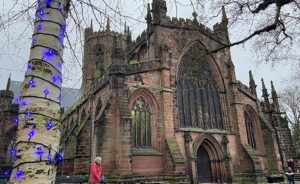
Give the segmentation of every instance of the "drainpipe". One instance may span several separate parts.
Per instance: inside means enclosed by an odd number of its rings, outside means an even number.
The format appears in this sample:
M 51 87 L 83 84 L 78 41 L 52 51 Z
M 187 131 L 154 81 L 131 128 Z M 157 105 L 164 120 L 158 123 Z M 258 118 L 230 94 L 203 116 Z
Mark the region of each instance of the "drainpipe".
M 93 138 L 94 132 L 93 113 L 93 102 L 94 96 L 93 92 L 94 86 L 94 77 L 92 80 L 92 84 L 89 96 L 89 100 L 90 116 L 90 163 L 92 163 L 93 159 L 93 150 L 94 140 Z M 90 166 L 89 168 L 89 174 L 90 172 Z

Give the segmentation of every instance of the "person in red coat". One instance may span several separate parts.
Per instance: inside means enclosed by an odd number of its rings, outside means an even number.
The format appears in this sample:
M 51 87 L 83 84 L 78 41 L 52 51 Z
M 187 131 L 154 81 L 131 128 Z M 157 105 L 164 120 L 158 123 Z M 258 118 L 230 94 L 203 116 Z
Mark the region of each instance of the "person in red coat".
M 102 170 L 101 164 L 102 160 L 101 157 L 96 157 L 94 161 L 90 165 L 90 180 L 91 184 L 96 184 L 101 182 Z
M 290 161 L 290 165 L 292 172 L 295 172 L 295 164 L 293 160 L 291 158 Z

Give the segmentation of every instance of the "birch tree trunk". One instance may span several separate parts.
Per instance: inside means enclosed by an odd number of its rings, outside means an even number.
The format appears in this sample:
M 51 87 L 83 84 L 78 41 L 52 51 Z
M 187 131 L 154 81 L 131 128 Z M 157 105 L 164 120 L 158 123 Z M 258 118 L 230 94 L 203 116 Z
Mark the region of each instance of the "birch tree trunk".
M 60 138 L 60 111 L 61 89 L 62 78 L 61 71 L 63 62 L 62 58 L 63 50 L 63 40 L 66 27 L 66 19 L 68 12 L 70 0 L 38 0 L 34 23 L 34 30 L 32 38 L 32 43 L 30 55 L 28 63 L 28 67 L 21 89 L 21 96 L 19 99 L 19 113 L 17 121 L 19 122 L 15 145 L 11 153 L 15 156 L 14 164 L 9 183 L 36 184 L 49 184 L 55 182 L 56 168 L 55 163 L 63 158 L 58 154 Z

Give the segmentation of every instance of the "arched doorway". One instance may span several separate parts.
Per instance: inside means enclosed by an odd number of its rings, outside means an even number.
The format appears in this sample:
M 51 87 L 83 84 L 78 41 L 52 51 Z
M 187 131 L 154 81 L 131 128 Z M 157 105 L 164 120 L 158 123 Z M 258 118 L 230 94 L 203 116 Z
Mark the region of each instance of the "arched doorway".
M 198 182 L 203 183 L 208 183 L 212 182 L 212 175 L 211 164 L 208 152 L 207 152 L 203 146 L 200 146 L 197 152 L 197 178 Z
M 196 138 L 193 144 L 194 156 L 195 159 L 193 163 L 195 164 L 194 167 L 195 171 L 192 173 L 194 173 L 193 178 L 194 183 L 222 183 L 227 180 L 226 179 L 226 172 L 223 157 L 223 152 L 221 147 L 217 140 L 212 136 L 206 133 L 203 133 Z

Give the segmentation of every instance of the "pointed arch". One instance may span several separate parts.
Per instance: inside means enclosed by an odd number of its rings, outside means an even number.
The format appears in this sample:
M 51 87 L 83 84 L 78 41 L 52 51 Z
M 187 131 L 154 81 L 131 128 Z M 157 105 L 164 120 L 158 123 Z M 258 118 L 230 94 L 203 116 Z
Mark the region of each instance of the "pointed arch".
M 143 97 L 146 101 L 147 104 L 148 102 L 150 109 L 151 113 L 155 114 L 156 113 L 157 115 L 158 109 L 158 104 L 156 99 L 154 95 L 148 90 L 144 88 L 140 88 L 133 92 L 130 98 L 129 99 L 129 107 L 132 107 L 134 102 L 138 99 L 136 98 Z
M 196 176 L 194 176 L 197 182 L 207 182 L 220 183 L 224 181 L 226 177 L 225 176 L 225 169 L 223 160 L 224 158 L 223 152 L 221 147 L 217 140 L 212 136 L 206 133 L 203 133 L 198 136 L 195 140 L 193 144 L 193 153 L 194 153 L 193 157 L 197 159 L 195 159 Z M 210 164 L 209 165 L 207 169 L 211 168 L 211 172 L 206 172 L 206 174 L 211 174 L 211 176 L 203 176 L 202 170 L 199 168 L 203 167 L 199 161 L 201 158 L 201 153 L 198 152 L 207 153 L 208 160 L 205 162 Z M 207 179 L 211 179 L 211 181 L 207 181 Z M 203 155 L 202 156 L 205 156 L 205 154 Z
M 216 82 L 218 91 L 223 92 L 227 91 L 226 90 L 225 81 L 222 75 L 222 74 L 221 70 L 214 57 L 215 56 L 209 55 L 205 55 L 202 60 L 206 60 L 208 65 L 209 69 L 212 73 L 213 78 L 215 81 Z M 198 50 L 199 55 L 207 50 L 206 46 L 198 39 L 197 39 L 188 43 L 181 51 L 181 53 L 178 60 L 179 61 L 176 67 L 176 79 L 178 79 L 178 74 L 179 68 L 181 64 L 183 58 L 191 49 L 195 49 Z
M 213 57 L 214 56 L 209 56 L 201 55 L 203 48 L 205 48 L 199 40 L 192 42 L 184 49 L 180 58 L 180 62 L 178 63 L 176 77 L 176 94 L 178 109 L 178 113 L 180 122 L 179 123 L 181 127 L 191 127 L 207 129 L 224 129 L 224 125 L 222 113 L 225 109 L 222 109 L 221 100 L 220 92 L 225 90 L 224 80 L 223 79 L 220 70 Z
M 193 144 L 193 151 L 198 150 L 198 149 L 202 144 L 207 149 L 210 154 L 211 157 L 212 155 L 214 159 L 218 159 L 223 160 L 223 151 L 220 144 L 218 142 L 215 138 L 207 133 L 202 133 L 196 138 Z M 195 151 L 194 153 L 196 153 Z M 195 154 L 194 156 L 196 156 Z
M 133 92 L 129 100 L 129 109 L 131 110 L 132 118 L 132 145 L 139 147 L 147 147 L 158 148 L 158 144 L 156 140 L 157 135 L 157 131 L 155 128 L 157 127 L 158 109 L 158 105 L 156 100 L 153 94 L 145 88 L 141 88 Z
M 259 135 L 261 135 L 258 116 L 256 112 L 253 108 L 253 107 L 248 104 L 244 106 L 244 118 L 245 126 L 247 137 L 247 143 L 254 149 L 261 149 L 260 147 L 259 140 L 261 140 Z

